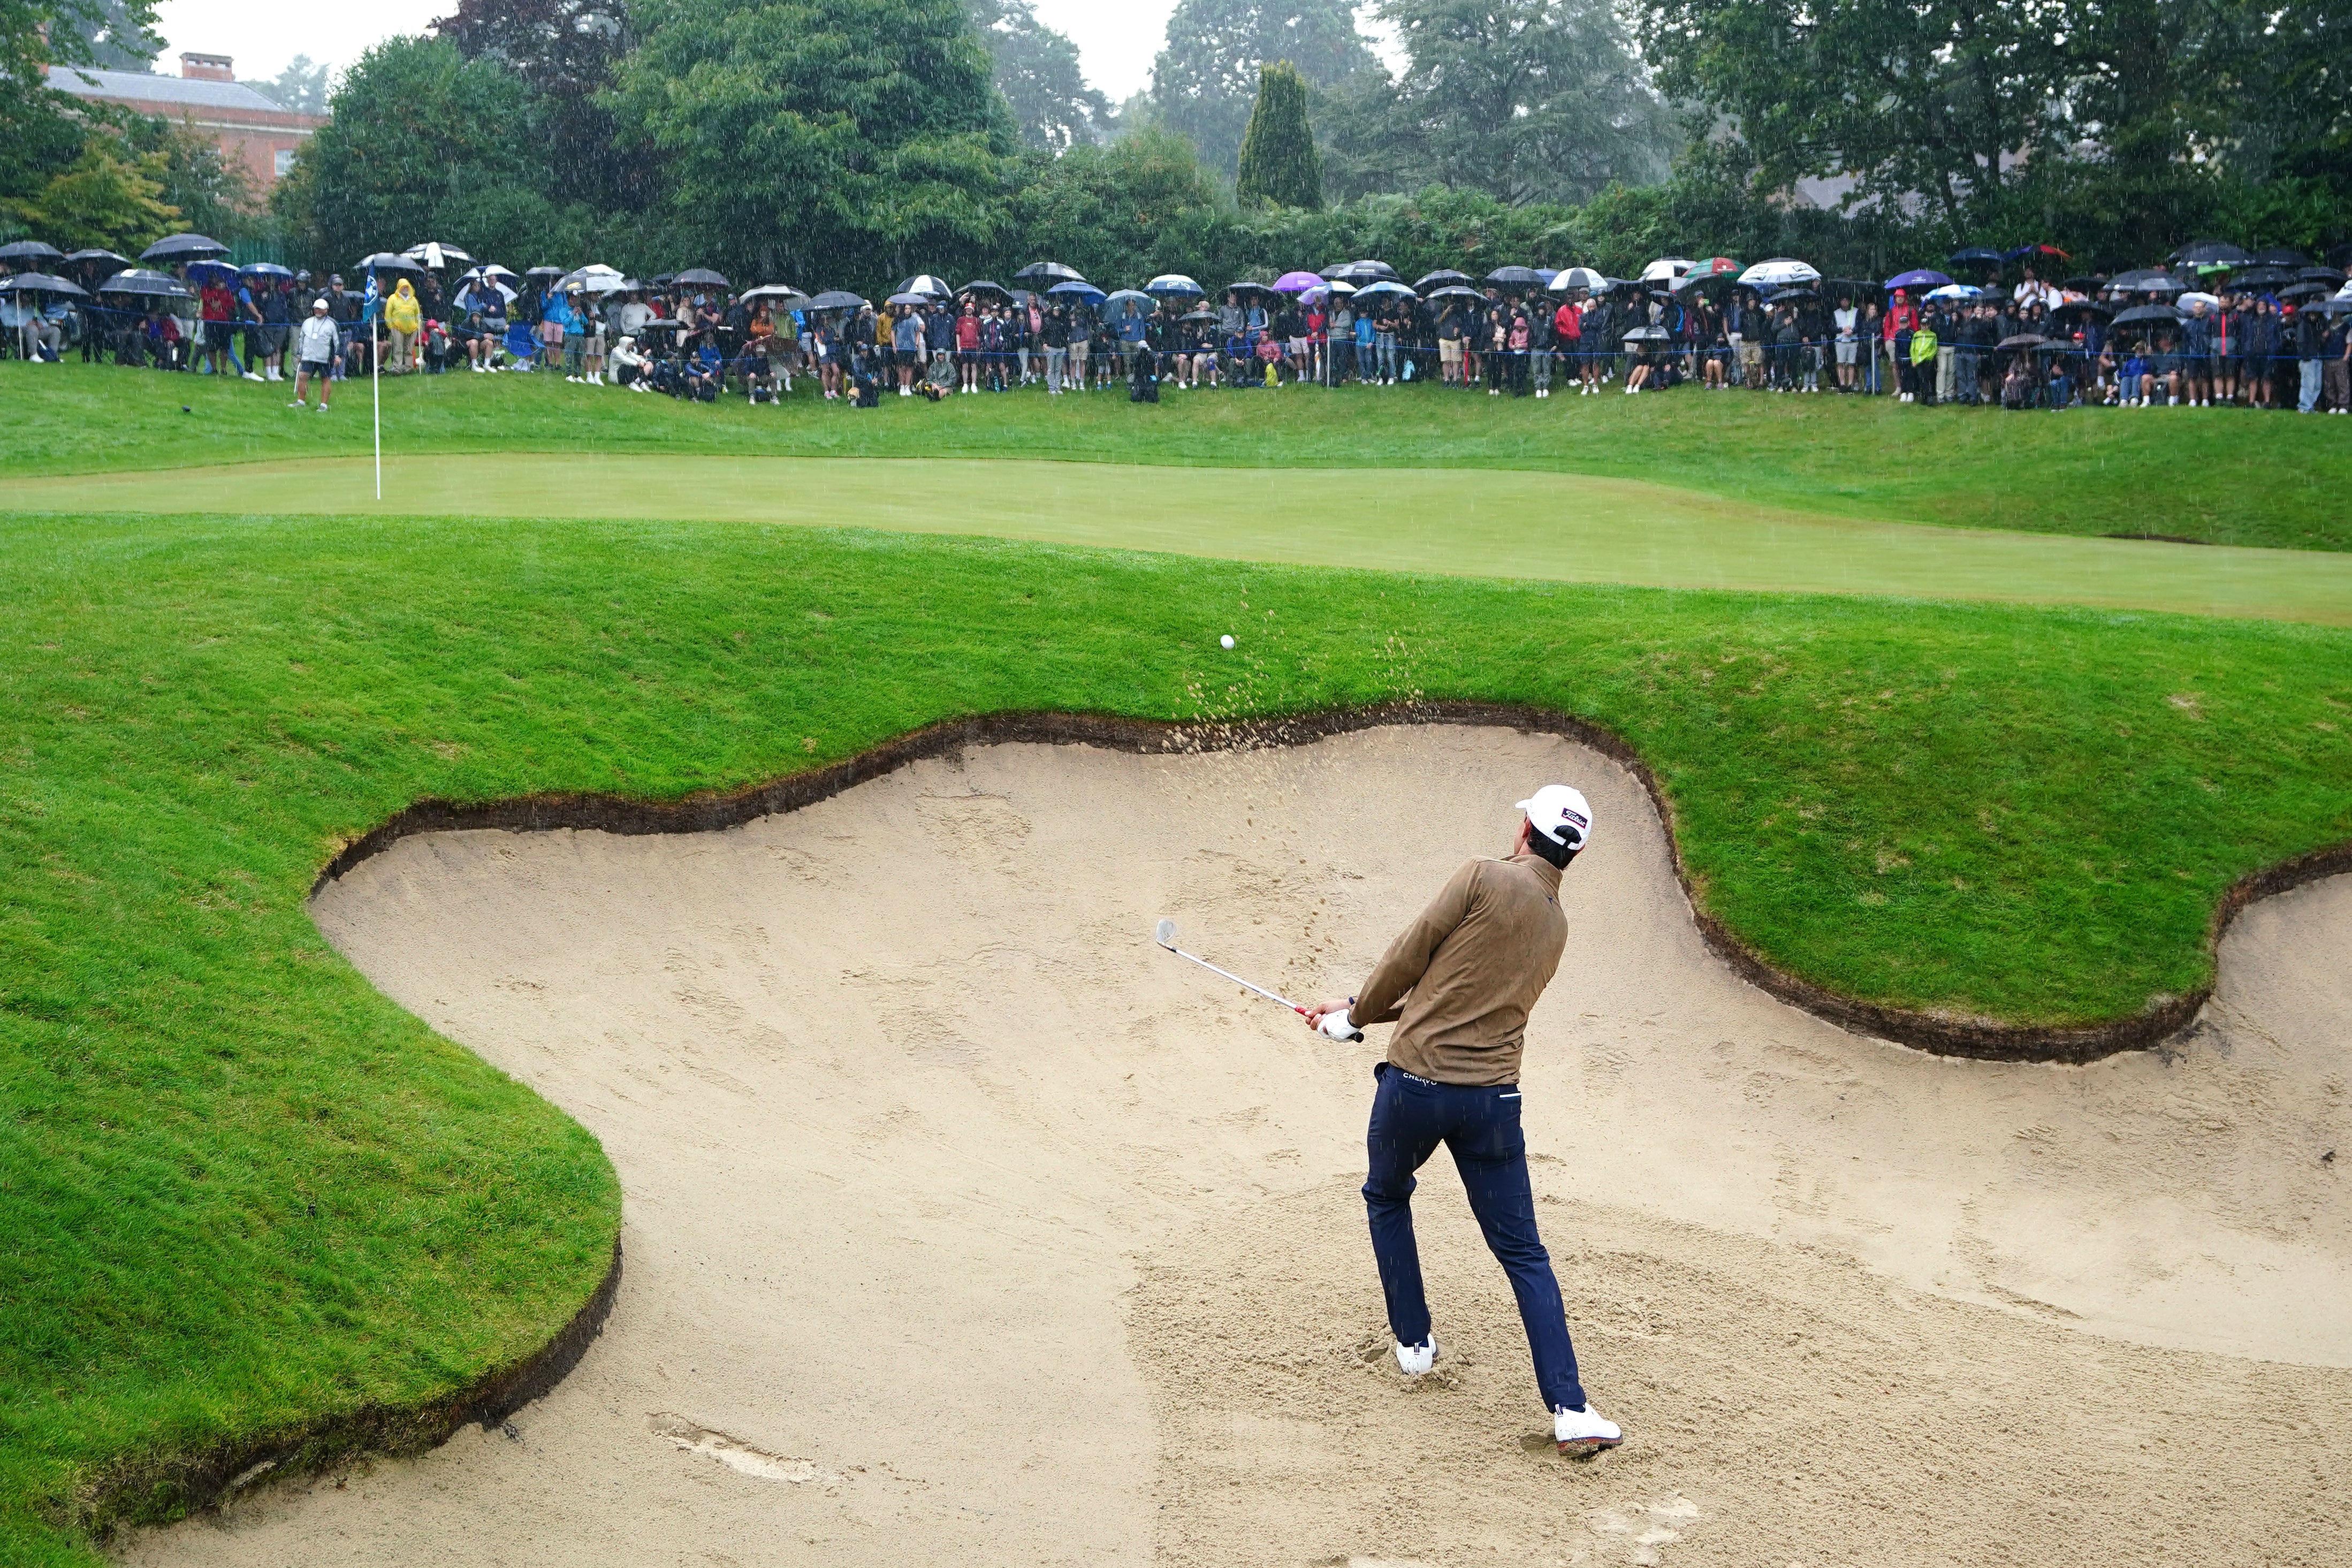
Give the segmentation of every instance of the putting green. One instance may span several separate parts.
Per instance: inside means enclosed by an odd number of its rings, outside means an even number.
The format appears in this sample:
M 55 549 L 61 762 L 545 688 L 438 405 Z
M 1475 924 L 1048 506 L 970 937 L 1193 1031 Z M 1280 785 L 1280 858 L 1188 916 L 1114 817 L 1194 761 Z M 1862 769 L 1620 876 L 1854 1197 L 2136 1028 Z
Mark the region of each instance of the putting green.
M 835 525 L 1000 537 L 1271 562 L 1632 584 L 2053 603 L 2352 625 L 2352 554 L 2107 540 L 1910 525 L 1814 516 L 1635 480 L 1507 470 L 1230 469 L 1032 461 L 516 454 L 387 458 L 380 503 L 367 458 L 327 459 L 13 480 L 5 505 L 22 510 L 698 519 L 724 523 Z

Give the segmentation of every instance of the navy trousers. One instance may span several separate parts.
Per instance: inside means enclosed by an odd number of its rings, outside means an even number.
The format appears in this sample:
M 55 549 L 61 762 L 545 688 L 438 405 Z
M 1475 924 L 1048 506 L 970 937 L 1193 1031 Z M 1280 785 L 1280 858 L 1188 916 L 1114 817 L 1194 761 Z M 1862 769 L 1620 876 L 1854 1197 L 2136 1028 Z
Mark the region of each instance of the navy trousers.
M 1487 1244 L 1511 1281 L 1531 1352 L 1538 1390 L 1548 1410 L 1586 1405 L 1556 1276 L 1538 1234 L 1517 1085 L 1470 1087 L 1430 1082 L 1383 1062 L 1381 1066 L 1368 1135 L 1369 1176 L 1362 1191 L 1391 1330 L 1400 1344 L 1417 1345 L 1430 1339 L 1431 1322 L 1410 1208 L 1417 1172 L 1442 1142 L 1448 1147 Z

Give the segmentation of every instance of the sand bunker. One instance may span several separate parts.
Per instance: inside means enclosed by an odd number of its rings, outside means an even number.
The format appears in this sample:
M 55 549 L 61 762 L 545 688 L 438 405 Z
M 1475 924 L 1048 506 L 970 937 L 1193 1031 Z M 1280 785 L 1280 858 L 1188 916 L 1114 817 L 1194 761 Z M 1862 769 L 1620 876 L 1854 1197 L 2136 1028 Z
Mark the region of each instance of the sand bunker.
M 917 764 L 801 812 L 707 836 L 457 833 L 405 839 L 320 895 L 320 926 L 387 994 L 560 1103 L 601 1136 L 625 1184 L 626 1275 L 607 1330 L 568 1379 L 501 1433 L 470 1430 L 425 1458 L 263 1489 L 223 1514 L 126 1543 L 137 1563 L 2318 1563 L 2352 1552 L 2352 1121 L 2344 1028 L 2352 1016 L 2352 879 L 2321 883 L 2252 909 L 2232 928 L 2215 1003 L 2175 1048 L 2074 1068 L 1945 1060 L 1846 1036 L 1738 982 L 1703 950 L 1645 796 L 1615 764 L 1548 736 L 1434 727 L 1371 731 L 1291 751 L 1177 758 L 1013 744 Z M 1502 845 L 1528 784 L 1569 777 L 1594 796 L 1601 833 L 1562 889 L 1577 936 L 1531 1031 L 1526 1113 L 1538 1194 L 1589 1383 L 1628 1445 L 1584 1465 L 1552 1453 L 1510 1300 L 1440 1155 L 1418 1201 L 1444 1373 L 1410 1386 L 1392 1373 L 1356 1184 L 1378 1044 L 1339 1046 L 1155 949 L 1150 924 L 1168 913 L 1200 951 L 1298 994 L 1344 989 L 1462 857 Z

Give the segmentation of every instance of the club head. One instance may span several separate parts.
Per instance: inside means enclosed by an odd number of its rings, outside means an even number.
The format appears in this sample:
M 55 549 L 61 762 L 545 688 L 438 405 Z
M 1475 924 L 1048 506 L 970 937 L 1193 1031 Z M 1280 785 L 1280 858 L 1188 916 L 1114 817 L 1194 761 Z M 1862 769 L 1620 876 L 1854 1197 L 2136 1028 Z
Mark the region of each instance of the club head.
M 1163 918 L 1158 921 L 1155 931 L 1155 940 L 1160 945 L 1173 950 L 1175 940 L 1175 924 L 1171 919 Z

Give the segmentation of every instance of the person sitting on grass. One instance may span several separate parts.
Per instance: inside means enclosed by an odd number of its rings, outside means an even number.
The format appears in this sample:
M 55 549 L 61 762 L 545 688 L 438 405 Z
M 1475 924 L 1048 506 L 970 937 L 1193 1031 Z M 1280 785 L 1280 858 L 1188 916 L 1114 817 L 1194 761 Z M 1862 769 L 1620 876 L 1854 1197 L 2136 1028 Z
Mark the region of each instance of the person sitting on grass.
M 641 393 L 651 391 L 646 356 L 639 353 L 635 336 L 624 335 L 617 342 L 611 356 L 615 384 Z

